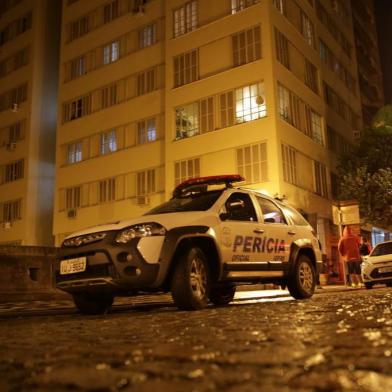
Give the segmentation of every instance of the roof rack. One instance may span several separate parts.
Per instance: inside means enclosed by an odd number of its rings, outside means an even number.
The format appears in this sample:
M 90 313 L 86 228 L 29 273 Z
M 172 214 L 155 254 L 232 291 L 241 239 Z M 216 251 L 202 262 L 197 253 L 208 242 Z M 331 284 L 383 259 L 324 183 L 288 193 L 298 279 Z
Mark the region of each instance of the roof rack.
M 185 181 L 181 183 L 174 189 L 173 193 L 173 197 L 178 197 L 185 194 L 187 190 L 188 191 L 193 190 L 197 192 L 201 192 L 206 190 L 209 185 L 217 185 L 224 184 L 226 188 L 231 188 L 233 183 L 245 181 L 244 177 L 238 174 L 230 174 L 228 175 L 222 175 L 202 177 L 190 179 Z

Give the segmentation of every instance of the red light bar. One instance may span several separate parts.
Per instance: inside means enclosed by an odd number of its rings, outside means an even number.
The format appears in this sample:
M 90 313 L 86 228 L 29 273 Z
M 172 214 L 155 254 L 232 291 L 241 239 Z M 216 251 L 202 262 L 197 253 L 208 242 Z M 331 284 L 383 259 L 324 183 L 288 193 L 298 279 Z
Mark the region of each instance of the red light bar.
M 228 175 L 222 175 L 202 177 L 190 179 L 183 182 L 176 187 L 173 192 L 173 196 L 177 196 L 184 192 L 188 188 L 190 188 L 198 185 L 203 186 L 213 185 L 224 184 L 228 187 L 235 182 L 240 182 L 245 181 L 244 177 L 238 174 L 232 174 Z

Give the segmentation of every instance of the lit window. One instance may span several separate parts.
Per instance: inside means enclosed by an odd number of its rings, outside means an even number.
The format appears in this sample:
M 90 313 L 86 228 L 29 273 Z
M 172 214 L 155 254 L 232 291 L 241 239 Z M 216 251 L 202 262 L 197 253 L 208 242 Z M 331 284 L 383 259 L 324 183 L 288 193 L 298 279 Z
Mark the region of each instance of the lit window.
M 180 139 L 189 137 L 197 135 L 200 133 L 199 124 L 199 104 L 200 103 L 196 102 L 176 109 L 176 139 Z
M 67 160 L 68 164 L 71 164 L 82 161 L 82 142 L 75 142 L 77 143 L 72 143 L 68 145 L 67 150 Z
M 193 0 L 185 4 L 181 7 L 175 10 L 173 15 L 174 17 L 174 37 L 179 36 L 191 31 L 195 30 L 197 27 L 197 1 Z
M 101 134 L 100 146 L 100 150 L 102 156 L 103 155 L 113 152 L 117 151 L 117 145 L 116 132 L 115 130 L 111 130 Z
M 142 144 L 154 141 L 157 139 L 156 124 L 155 120 L 154 118 L 138 122 L 138 144 Z
M 139 31 L 139 48 L 144 48 L 152 45 L 155 44 L 156 40 L 156 25 L 154 24 L 145 27 Z
M 240 88 L 235 90 L 236 100 L 236 119 L 237 123 L 240 123 L 249 121 L 264 117 L 266 116 L 266 109 L 264 87 L 263 83 L 258 83 L 250 86 Z
M 115 41 L 111 43 L 103 47 L 103 61 L 104 65 L 117 61 L 119 58 L 119 41 Z

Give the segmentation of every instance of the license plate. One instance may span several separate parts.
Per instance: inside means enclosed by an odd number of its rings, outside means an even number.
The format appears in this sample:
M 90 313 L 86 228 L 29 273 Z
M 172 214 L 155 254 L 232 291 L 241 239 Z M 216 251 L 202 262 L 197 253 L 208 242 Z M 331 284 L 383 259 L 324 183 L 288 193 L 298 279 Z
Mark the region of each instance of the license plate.
M 382 268 L 378 268 L 379 273 L 387 273 L 392 272 L 392 267 L 380 267 Z
M 82 272 L 86 270 L 86 257 L 80 257 L 78 258 L 70 259 L 66 260 L 62 260 L 60 264 L 60 273 L 61 275 L 77 273 Z

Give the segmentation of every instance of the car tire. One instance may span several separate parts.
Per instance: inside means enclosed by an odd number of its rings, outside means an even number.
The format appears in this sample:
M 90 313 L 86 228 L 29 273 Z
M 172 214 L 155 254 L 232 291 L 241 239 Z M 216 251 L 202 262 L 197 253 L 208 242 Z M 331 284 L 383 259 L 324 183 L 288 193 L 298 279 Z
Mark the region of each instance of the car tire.
M 210 287 L 210 273 L 206 257 L 203 251 L 197 247 L 192 247 L 183 252 L 175 266 L 171 281 L 171 292 L 174 302 L 179 309 L 186 310 L 197 310 L 205 308 L 208 304 Z
M 217 306 L 224 306 L 230 303 L 234 298 L 234 297 L 236 290 L 236 286 L 233 284 L 218 284 L 220 285 L 213 286 L 211 289 L 210 293 L 209 298 L 212 303 Z
M 365 288 L 368 289 L 372 289 L 373 285 L 373 284 L 369 282 L 365 282 L 364 285 L 365 283 Z
M 112 305 L 114 300 L 113 296 L 107 295 L 80 294 L 74 294 L 73 298 L 75 305 L 80 312 L 80 313 L 88 315 L 93 315 L 104 314 L 109 310 Z
M 314 294 L 316 283 L 316 278 L 315 269 L 309 257 L 302 254 L 297 259 L 288 277 L 287 282 L 287 287 L 291 295 L 296 299 L 303 299 L 310 298 Z

